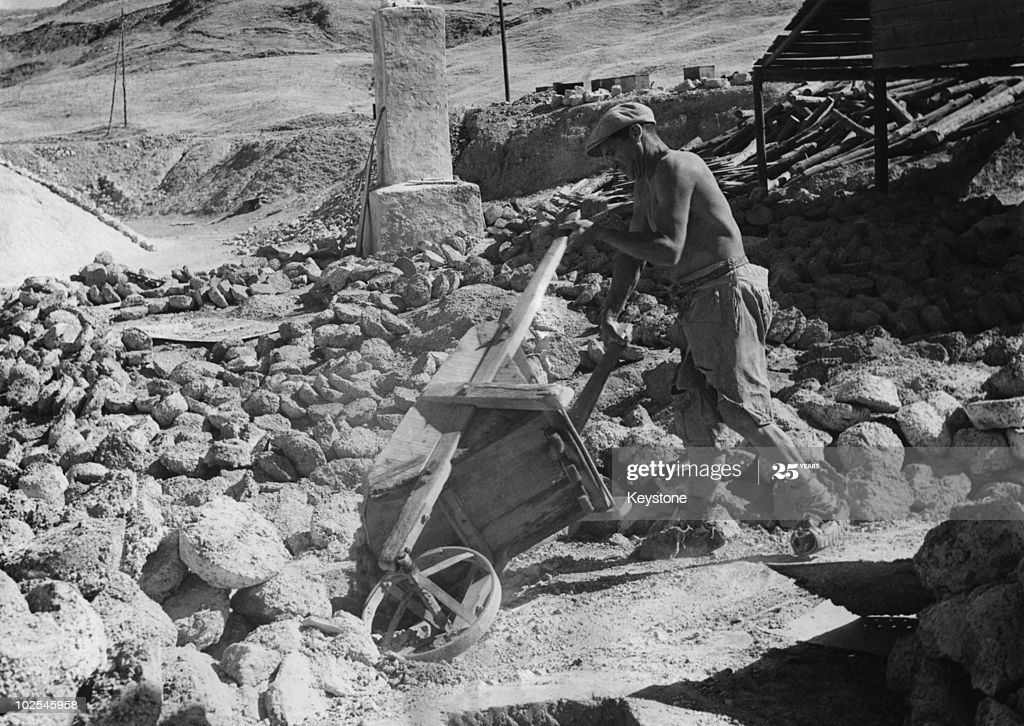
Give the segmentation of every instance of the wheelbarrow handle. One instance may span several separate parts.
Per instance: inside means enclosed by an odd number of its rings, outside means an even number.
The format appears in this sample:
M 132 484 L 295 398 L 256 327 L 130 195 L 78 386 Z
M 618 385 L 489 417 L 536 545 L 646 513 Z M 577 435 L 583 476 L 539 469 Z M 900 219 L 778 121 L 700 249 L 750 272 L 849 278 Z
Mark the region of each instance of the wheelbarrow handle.
M 579 395 L 569 411 L 570 420 L 577 431 L 582 431 L 594 409 L 607 380 L 625 349 L 626 345 L 619 343 L 609 343 L 604 354 Z

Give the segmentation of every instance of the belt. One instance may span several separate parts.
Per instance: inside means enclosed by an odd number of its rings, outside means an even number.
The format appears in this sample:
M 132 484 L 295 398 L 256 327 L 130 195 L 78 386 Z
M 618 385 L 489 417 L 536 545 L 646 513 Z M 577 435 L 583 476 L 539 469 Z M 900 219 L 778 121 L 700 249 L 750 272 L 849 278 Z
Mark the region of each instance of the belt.
M 729 258 L 700 269 L 673 284 L 670 288 L 671 293 L 678 296 L 688 295 L 704 284 L 714 280 L 748 263 L 748 259 L 743 255 Z

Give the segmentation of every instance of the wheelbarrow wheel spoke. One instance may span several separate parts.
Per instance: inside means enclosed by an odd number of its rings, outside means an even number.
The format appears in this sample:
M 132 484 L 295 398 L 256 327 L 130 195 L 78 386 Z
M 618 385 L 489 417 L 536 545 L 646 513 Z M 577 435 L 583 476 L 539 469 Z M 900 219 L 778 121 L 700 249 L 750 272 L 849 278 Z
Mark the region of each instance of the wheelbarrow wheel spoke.
M 420 573 L 415 573 L 413 577 L 417 585 L 421 586 L 424 590 L 435 598 L 444 607 L 467 622 L 471 622 L 475 619 L 472 613 L 466 610 L 463 606 L 461 602 L 450 595 L 434 582 Z
M 425 568 L 420 571 L 422 575 L 429 577 L 435 573 L 449 568 L 461 562 L 474 559 L 475 555 L 472 551 L 466 551 L 447 558 L 437 563 Z
M 397 630 L 402 618 L 408 610 L 408 605 L 413 596 L 405 592 L 390 620 L 381 642 L 381 647 L 390 650 L 393 645 L 395 631 Z

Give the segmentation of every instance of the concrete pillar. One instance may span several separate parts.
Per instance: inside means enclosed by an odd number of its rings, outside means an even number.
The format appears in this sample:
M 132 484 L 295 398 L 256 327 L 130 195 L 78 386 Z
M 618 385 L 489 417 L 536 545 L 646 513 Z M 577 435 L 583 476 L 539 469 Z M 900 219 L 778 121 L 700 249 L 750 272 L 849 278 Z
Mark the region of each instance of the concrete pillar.
M 370 254 L 389 249 L 401 249 L 416 245 L 423 240 L 438 242 L 449 236 L 461 234 L 480 237 L 483 233 L 483 218 L 479 188 L 474 184 L 457 180 L 437 181 L 439 180 L 406 182 L 374 190 L 369 194 L 370 220 L 369 237 L 365 252 Z
M 425 179 L 451 179 L 453 175 L 449 131 L 446 76 L 445 35 L 445 15 L 442 8 L 433 6 L 387 7 L 375 12 L 372 23 L 374 42 L 374 79 L 377 110 L 386 109 L 378 138 L 379 181 L 384 186 Z

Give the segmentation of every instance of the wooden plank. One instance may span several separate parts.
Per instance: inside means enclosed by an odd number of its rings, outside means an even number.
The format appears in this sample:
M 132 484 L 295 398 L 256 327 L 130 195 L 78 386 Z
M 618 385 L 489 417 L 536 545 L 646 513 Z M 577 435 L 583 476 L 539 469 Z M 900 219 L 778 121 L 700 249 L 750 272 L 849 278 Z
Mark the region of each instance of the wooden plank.
M 823 28 L 830 28 L 839 26 L 856 25 L 866 25 L 870 23 L 870 15 L 868 11 L 861 9 L 854 9 L 835 14 L 821 16 L 809 25 L 805 30 L 819 30 Z
M 805 3 L 784 29 L 790 31 L 803 27 L 814 27 L 819 23 L 822 15 L 830 19 L 840 18 L 849 16 L 860 17 L 858 16 L 868 17 L 871 9 L 867 0 L 857 0 L 853 2 L 835 2 L 813 5 Z
M 847 31 L 807 31 L 803 34 L 802 39 L 808 42 L 857 42 L 870 41 L 870 29 L 866 27 L 864 28 L 852 28 Z
M 861 68 L 829 69 L 803 66 L 780 67 L 765 68 L 765 81 L 779 81 L 796 82 L 816 80 L 834 80 L 838 79 L 855 80 L 869 80 L 873 74 L 870 66 Z
M 870 31 L 870 21 L 866 16 L 862 18 L 856 18 L 834 19 L 827 22 L 817 23 L 807 28 L 803 31 L 802 36 L 821 34 L 856 34 L 863 37 L 867 35 Z
M 508 558 L 516 556 L 565 527 L 581 518 L 582 512 L 576 499 L 580 489 L 565 486 L 548 488 L 537 493 L 535 497 L 524 502 L 520 508 L 511 512 L 507 516 L 494 520 L 483 528 L 484 535 L 491 541 L 509 542 Z
M 837 70 L 857 70 L 871 67 L 871 62 L 869 58 L 860 59 L 856 58 L 844 59 L 789 59 L 784 57 L 777 60 L 770 68 L 805 68 L 819 70 L 833 69 Z M 831 78 L 839 78 L 837 75 Z
M 1020 60 L 1024 53 L 1024 12 L 1009 14 L 993 15 L 959 21 L 949 20 L 927 22 L 913 27 L 885 28 L 875 32 L 875 56 L 877 66 L 941 64 L 989 60 L 1001 58 Z
M 897 11 L 901 9 L 912 10 L 926 13 L 929 8 L 939 3 L 945 2 L 947 0 L 869 0 L 869 2 L 872 14 Z M 975 2 L 978 0 L 955 0 L 959 2 Z
M 771 65 L 797 38 L 803 29 L 812 21 L 814 17 L 827 2 L 827 0 L 814 0 L 813 4 L 808 8 L 803 18 L 796 22 L 787 39 L 781 43 L 777 49 L 770 54 L 764 60 L 763 65 L 767 67 Z
M 869 41 L 860 41 L 858 42 L 815 42 L 797 43 L 787 50 L 784 57 L 788 58 L 797 57 L 819 57 L 872 55 L 873 47 Z
M 456 405 L 468 405 L 480 408 L 494 408 L 520 410 L 544 410 L 564 408 L 570 404 L 574 395 L 573 389 L 565 385 L 555 384 L 470 383 L 463 384 L 453 382 L 439 385 L 427 393 L 421 394 L 418 400 Z
M 423 402 L 410 409 L 396 428 L 388 443 L 376 458 L 369 479 L 369 493 L 372 497 L 388 491 L 398 483 L 417 477 L 422 473 L 427 458 L 435 446 L 440 435 L 454 429 L 461 421 L 448 420 L 446 414 L 458 412 L 451 407 Z M 442 385 L 449 382 L 464 382 L 470 379 L 486 352 L 480 345 L 475 330 L 471 330 L 463 336 L 456 348 L 435 373 L 430 385 Z M 424 435 L 428 429 L 432 429 L 432 435 Z
M 510 432 L 502 439 L 469 455 L 460 462 L 453 472 L 449 486 L 460 498 L 467 518 L 474 523 L 494 553 L 516 547 L 519 535 L 536 527 L 544 527 L 543 514 L 530 507 L 530 503 L 541 497 L 551 506 L 560 501 L 560 511 L 550 513 L 560 520 L 579 510 L 575 501 L 579 488 L 566 485 L 561 466 L 548 456 L 547 422 L 541 414 L 528 423 Z M 545 532 L 541 538 L 553 534 L 557 529 Z
M 1001 68 L 1010 69 L 1010 63 L 1019 62 L 1023 53 L 1019 41 L 1009 42 L 993 40 L 965 43 L 955 42 L 901 49 L 875 50 L 874 61 L 876 67 L 890 69 L 905 67 L 921 69 L 927 67 L 936 68 L 935 72 L 950 76 L 955 71 L 940 69 L 942 64 L 1005 60 L 1007 64 Z M 960 77 L 974 75 L 983 71 L 979 68 L 958 70 Z M 918 74 L 924 74 L 924 70 L 918 70 Z
M 1019 49 L 1024 28 L 1024 12 L 1004 13 L 980 15 L 961 19 L 930 20 L 910 26 L 890 26 L 874 25 L 871 30 L 873 42 L 876 50 L 888 50 L 900 48 L 914 48 L 922 46 L 956 42 L 968 44 L 984 40 L 998 39 L 1016 41 Z
M 969 18 L 995 13 L 1021 11 L 1020 0 L 987 0 L 980 2 L 972 0 L 930 0 L 922 4 L 904 4 L 898 7 L 873 7 L 871 13 L 872 23 L 880 27 L 893 27 L 903 25 L 918 25 L 924 20 L 953 20 Z
M 813 3 L 806 0 L 793 16 L 789 24 L 785 29 L 788 31 L 793 29 L 802 24 L 806 25 L 808 17 L 819 10 L 823 3 Z
M 506 551 L 512 556 L 578 518 L 582 513 L 577 499 L 585 490 L 598 510 L 608 509 L 611 499 L 592 460 L 570 427 L 565 412 L 552 412 L 536 417 L 488 446 L 469 454 L 455 465 L 448 487 L 458 494 L 467 517 L 477 527 L 494 553 Z M 548 455 L 548 432 L 557 429 L 565 444 L 568 458 L 577 462 L 582 478 L 583 489 L 567 481 L 561 464 Z

